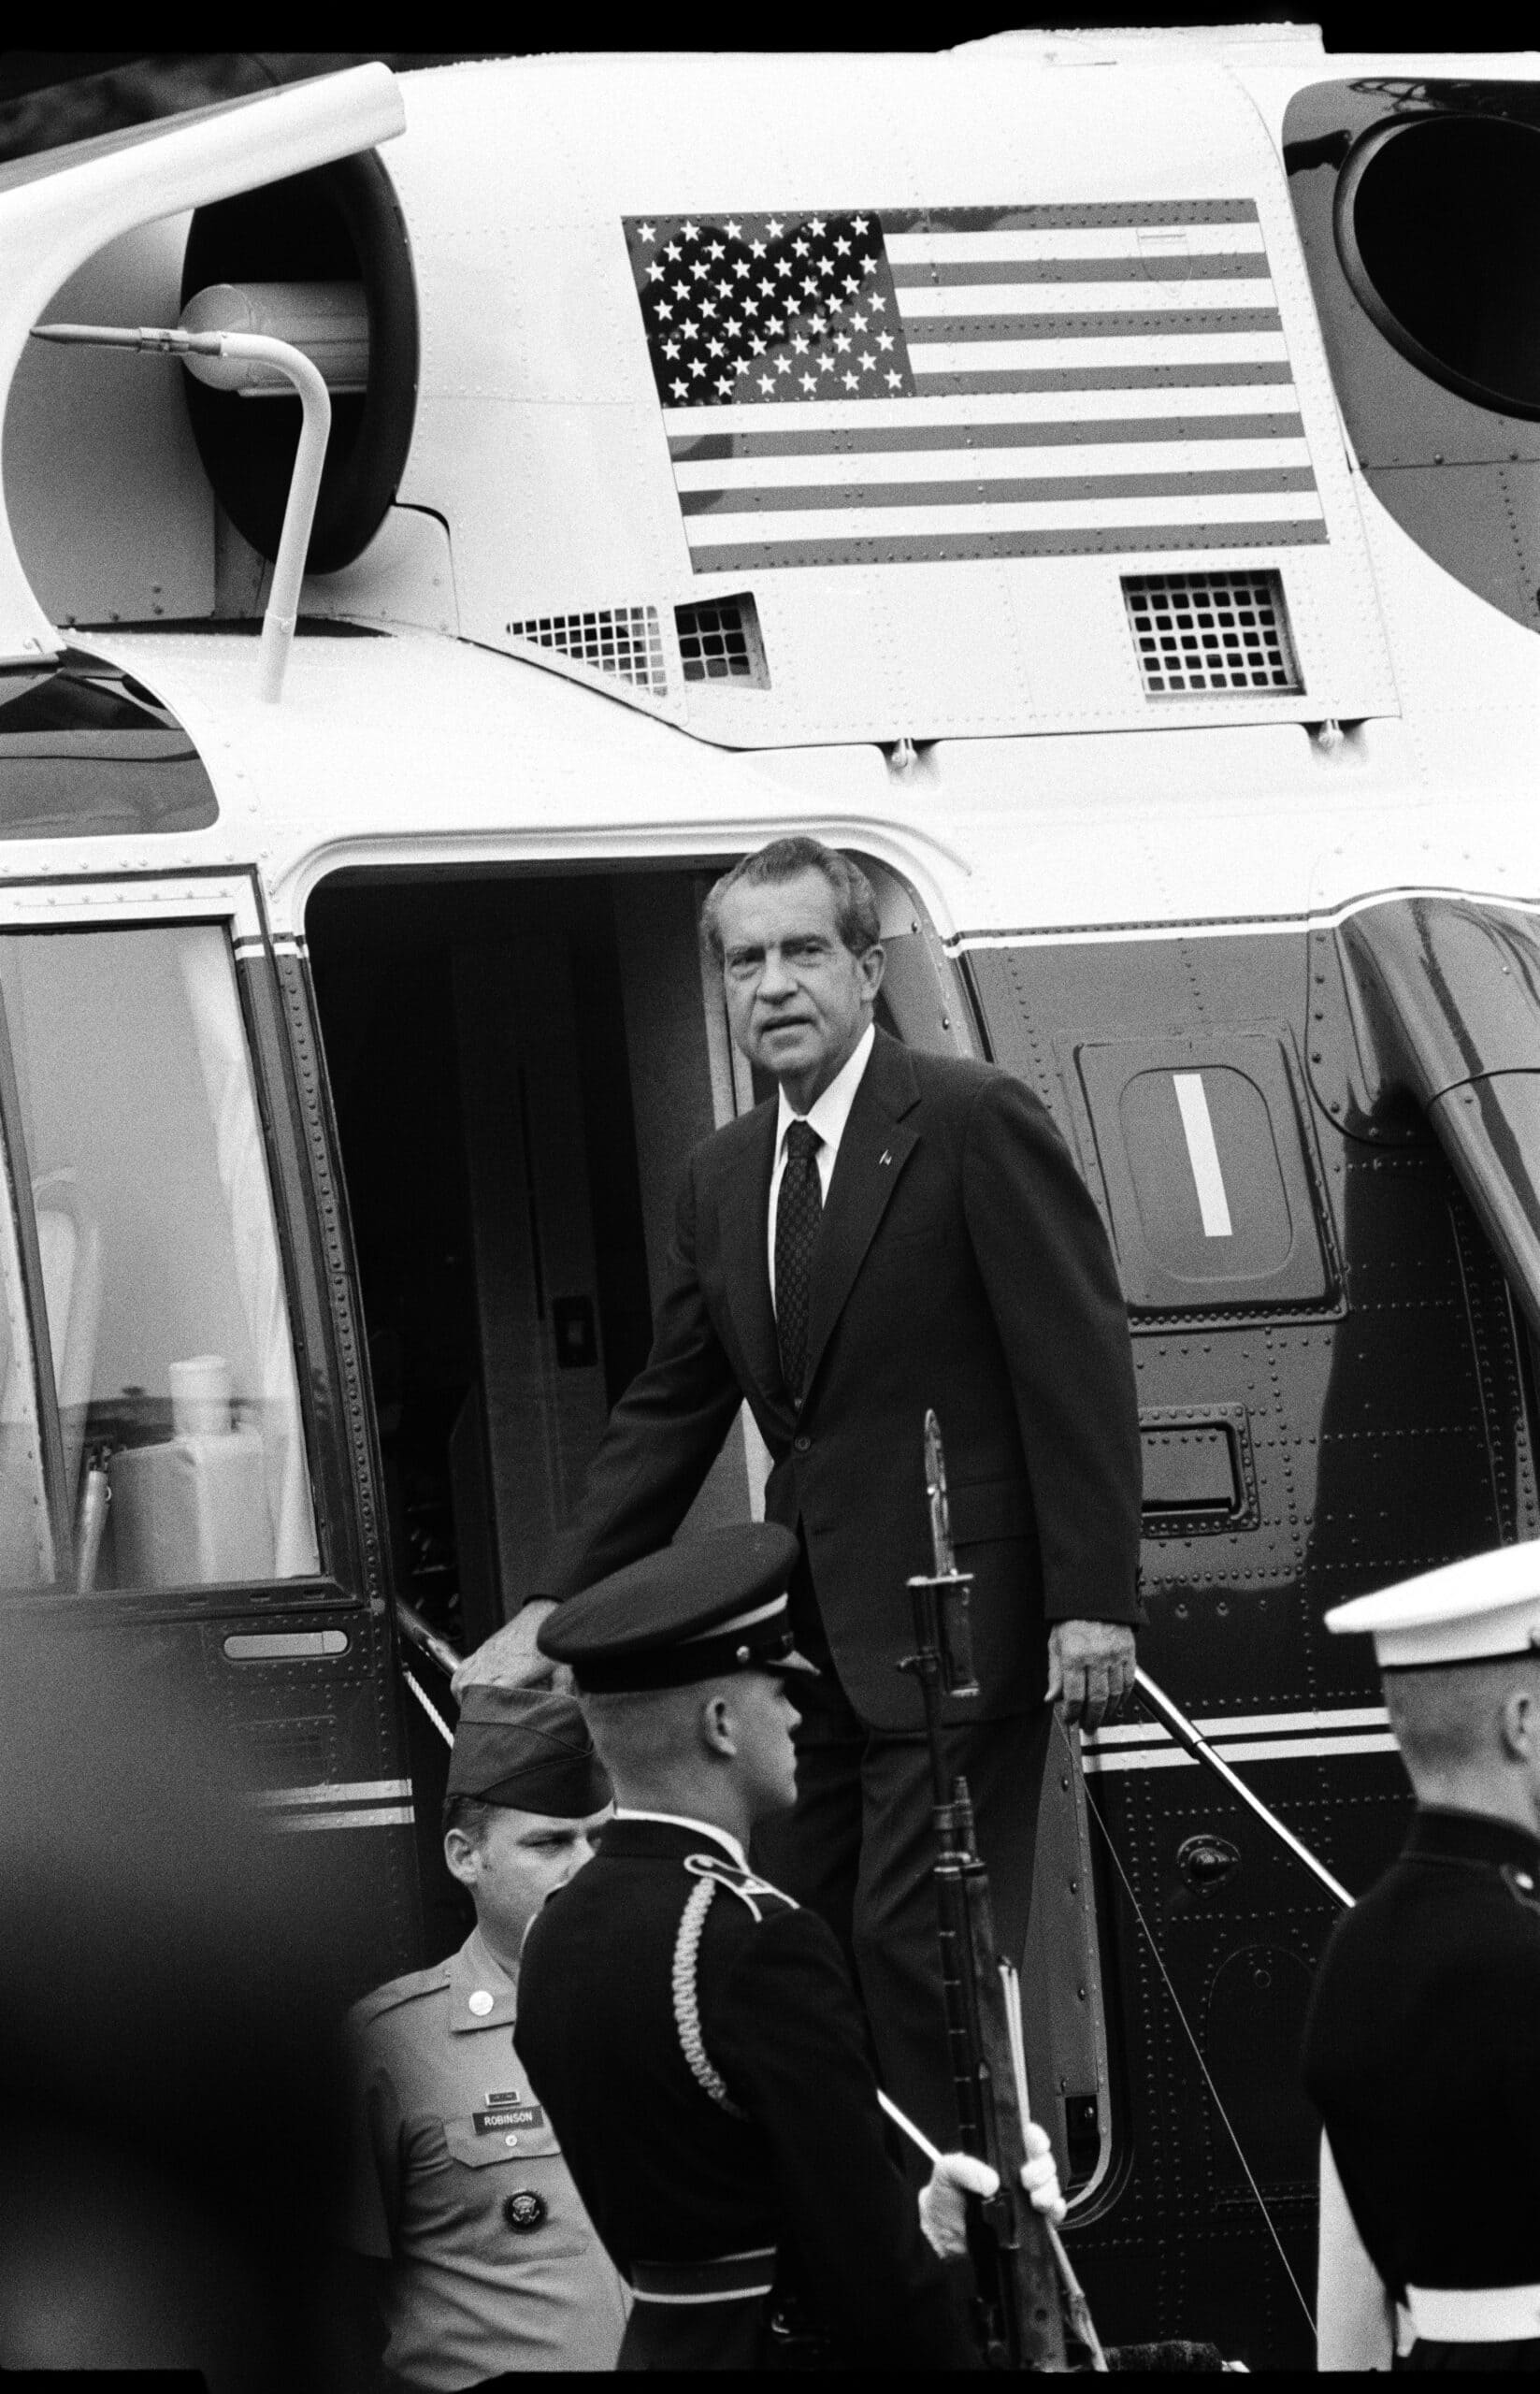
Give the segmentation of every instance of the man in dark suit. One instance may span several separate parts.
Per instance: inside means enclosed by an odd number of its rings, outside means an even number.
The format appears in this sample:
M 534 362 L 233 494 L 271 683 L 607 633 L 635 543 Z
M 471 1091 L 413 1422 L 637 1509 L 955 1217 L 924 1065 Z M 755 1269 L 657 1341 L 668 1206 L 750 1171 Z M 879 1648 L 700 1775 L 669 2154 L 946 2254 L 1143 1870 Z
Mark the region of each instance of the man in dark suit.
M 672 1537 L 745 1398 L 772 1457 L 766 1514 L 799 1533 L 803 1557 L 791 1594 L 797 1641 L 823 1673 L 802 1710 L 796 1813 L 760 1833 L 760 1866 L 833 1926 L 856 1969 L 887 2087 L 940 2142 L 955 2136 L 936 1958 L 929 1785 L 917 1689 L 897 1667 L 911 1645 L 907 1578 L 931 1566 L 923 1465 L 923 1415 L 936 1409 L 946 1444 L 958 1566 L 974 1574 L 971 1608 L 979 1696 L 950 1704 L 953 1767 L 968 1774 L 1006 1949 L 1023 1942 L 1050 1704 L 1095 1727 L 1133 1680 L 1141 1454 L 1130 1340 L 1112 1256 L 1096 1210 L 1047 1112 L 1021 1084 L 995 1067 L 908 1050 L 872 1027 L 884 961 L 871 887 L 848 859 L 801 838 L 779 841 L 727 873 L 710 894 L 702 930 L 720 964 L 735 1043 L 779 1084 L 779 1095 L 705 1141 L 688 1160 L 650 1360 L 614 1409 L 576 1515 L 550 1558 L 544 1582 L 558 1602 Z M 464 1679 L 528 1676 L 546 1604 L 532 1603 L 466 1666 Z

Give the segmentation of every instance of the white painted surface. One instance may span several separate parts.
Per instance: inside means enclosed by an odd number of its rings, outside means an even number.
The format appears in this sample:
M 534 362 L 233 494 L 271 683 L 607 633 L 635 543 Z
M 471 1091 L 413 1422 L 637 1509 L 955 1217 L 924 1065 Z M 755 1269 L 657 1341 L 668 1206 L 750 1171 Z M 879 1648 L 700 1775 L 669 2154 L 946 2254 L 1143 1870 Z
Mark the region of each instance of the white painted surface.
M 1176 1073 L 1173 1079 L 1205 1238 L 1228 1238 L 1233 1233 L 1226 1190 L 1202 1073 Z

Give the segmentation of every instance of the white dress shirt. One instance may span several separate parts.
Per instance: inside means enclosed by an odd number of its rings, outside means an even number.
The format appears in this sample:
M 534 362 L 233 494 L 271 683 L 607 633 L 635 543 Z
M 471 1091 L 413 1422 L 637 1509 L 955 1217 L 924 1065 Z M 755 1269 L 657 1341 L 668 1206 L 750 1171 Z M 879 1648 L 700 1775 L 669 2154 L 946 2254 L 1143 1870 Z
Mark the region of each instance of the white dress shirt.
M 815 1157 L 823 1200 L 826 1204 L 840 1145 L 859 1084 L 870 1060 L 875 1039 L 874 1026 L 869 1024 L 849 1058 L 803 1118 L 795 1114 L 783 1086 L 780 1089 L 776 1147 L 770 1189 L 768 1233 L 768 1264 L 772 1308 L 775 1297 L 775 1247 L 779 1192 L 787 1160 L 786 1136 L 791 1124 L 804 1118 L 822 1141 Z
M 750 1868 L 745 1852 L 740 1840 L 722 1828 L 688 1816 L 675 1815 L 654 1810 L 616 1806 L 612 1816 L 614 1820 L 643 1821 L 687 1828 L 712 1840 L 724 1848 L 732 1861 L 747 1874 Z

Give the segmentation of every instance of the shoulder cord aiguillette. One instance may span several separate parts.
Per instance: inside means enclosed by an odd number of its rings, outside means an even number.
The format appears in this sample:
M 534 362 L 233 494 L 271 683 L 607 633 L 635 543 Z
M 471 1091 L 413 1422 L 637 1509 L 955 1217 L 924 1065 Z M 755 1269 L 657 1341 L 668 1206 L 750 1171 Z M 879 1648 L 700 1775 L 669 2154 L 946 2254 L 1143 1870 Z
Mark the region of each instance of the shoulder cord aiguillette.
M 699 2019 L 697 1982 L 698 1954 L 704 1925 L 719 1882 L 712 1876 L 701 1876 L 684 1904 L 675 1944 L 672 1969 L 673 2012 L 682 2051 L 693 2077 L 709 2098 L 735 2119 L 749 2116 L 729 2097 L 725 2083 L 706 2054 Z

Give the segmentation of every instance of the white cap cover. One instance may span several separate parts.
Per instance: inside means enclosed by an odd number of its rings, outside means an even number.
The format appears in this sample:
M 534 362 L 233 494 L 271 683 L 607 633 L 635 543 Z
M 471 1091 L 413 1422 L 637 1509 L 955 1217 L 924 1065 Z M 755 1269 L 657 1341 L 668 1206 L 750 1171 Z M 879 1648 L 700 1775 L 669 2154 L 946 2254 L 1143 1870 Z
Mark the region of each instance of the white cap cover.
M 1383 1668 L 1428 1667 L 1518 1655 L 1540 1649 L 1540 1542 L 1523 1542 L 1466 1559 L 1340 1606 L 1325 1615 L 1326 1626 L 1334 1633 L 1369 1632 L 1374 1637 L 1376 1658 Z

